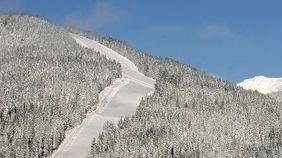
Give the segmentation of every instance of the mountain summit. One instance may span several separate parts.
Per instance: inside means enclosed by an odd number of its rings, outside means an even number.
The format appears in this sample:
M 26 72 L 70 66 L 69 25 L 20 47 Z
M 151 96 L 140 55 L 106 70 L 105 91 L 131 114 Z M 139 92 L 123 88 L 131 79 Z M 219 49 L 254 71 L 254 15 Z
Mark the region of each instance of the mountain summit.
M 256 76 L 256 77 L 248 79 L 245 80 L 240 83 L 236 84 L 239 86 L 243 87 L 244 89 L 251 90 L 256 90 L 261 93 L 265 94 L 282 91 L 282 78 L 270 78 L 263 76 Z

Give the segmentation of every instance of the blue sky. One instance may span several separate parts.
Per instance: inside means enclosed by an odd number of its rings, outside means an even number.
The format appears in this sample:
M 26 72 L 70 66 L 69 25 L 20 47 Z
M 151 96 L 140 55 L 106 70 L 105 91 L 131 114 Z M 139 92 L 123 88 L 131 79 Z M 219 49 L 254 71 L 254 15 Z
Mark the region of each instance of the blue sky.
M 234 83 L 238 82 L 244 79 L 258 75 L 264 75 L 270 77 L 282 77 L 282 9 L 282 1 L 278 0 L 173 0 L 118 0 L 79 0 L 0 0 L 0 12 L 15 11 L 24 12 L 45 17 L 58 24 L 63 25 L 74 25 L 83 29 L 93 31 L 105 36 L 110 36 L 125 41 L 131 46 L 152 55 L 174 58 L 184 63 L 189 64 L 209 74 L 220 77 Z

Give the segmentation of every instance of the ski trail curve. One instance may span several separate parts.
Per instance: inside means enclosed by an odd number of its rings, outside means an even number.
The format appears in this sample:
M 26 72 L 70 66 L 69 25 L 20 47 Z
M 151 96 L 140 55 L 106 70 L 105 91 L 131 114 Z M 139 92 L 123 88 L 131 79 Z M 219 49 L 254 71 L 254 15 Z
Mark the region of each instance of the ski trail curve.
M 149 95 L 154 91 L 155 80 L 152 79 L 139 72 L 137 67 L 130 60 L 98 42 L 76 34 L 70 33 L 70 36 L 79 44 L 84 47 L 90 48 L 96 51 L 100 52 L 101 55 L 105 55 L 109 60 L 114 60 L 121 64 L 122 70 L 122 78 L 118 79 L 110 86 L 106 88 L 100 93 L 99 98 L 99 102 L 97 110 L 87 115 L 87 116 L 80 125 L 69 131 L 68 131 L 65 139 L 59 147 L 51 156 L 51 158 L 82 158 L 87 156 L 90 151 L 91 145 L 93 138 L 97 138 L 99 134 L 103 131 L 103 126 L 106 121 L 111 121 L 116 122 L 122 117 L 128 115 L 133 115 L 136 109 L 140 102 L 142 97 Z

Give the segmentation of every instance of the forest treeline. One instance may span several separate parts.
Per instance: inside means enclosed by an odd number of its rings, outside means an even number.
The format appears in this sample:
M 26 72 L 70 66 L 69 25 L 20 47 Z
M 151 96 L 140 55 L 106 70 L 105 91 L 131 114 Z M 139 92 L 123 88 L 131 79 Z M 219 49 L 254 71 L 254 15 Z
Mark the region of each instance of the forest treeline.
M 138 107 L 135 115 L 123 118 L 116 125 L 110 122 L 105 123 L 105 132 L 101 134 L 98 139 L 93 141 L 89 157 L 105 158 L 120 157 L 180 157 L 184 158 L 191 157 L 282 157 L 282 103 L 277 101 L 266 95 L 253 91 L 248 91 L 220 79 L 209 76 L 190 66 L 185 65 L 173 60 L 151 57 L 139 51 L 130 48 L 123 42 L 109 38 L 102 38 L 96 35 L 87 34 L 87 36 L 97 40 L 133 61 L 143 73 L 156 79 L 155 91 L 153 95 L 143 99 Z
M 98 101 L 98 95 L 106 86 L 110 85 L 115 78 L 121 77 L 121 65 L 115 62 L 107 60 L 105 56 L 100 56 L 98 52 L 81 47 L 71 38 L 66 30 L 54 25 L 47 21 L 33 16 L 22 14 L 4 14 L 0 16 L 0 157 L 15 157 L 19 158 L 32 157 L 45 157 L 58 147 L 64 138 L 66 131 L 80 123 L 87 113 L 96 109 Z

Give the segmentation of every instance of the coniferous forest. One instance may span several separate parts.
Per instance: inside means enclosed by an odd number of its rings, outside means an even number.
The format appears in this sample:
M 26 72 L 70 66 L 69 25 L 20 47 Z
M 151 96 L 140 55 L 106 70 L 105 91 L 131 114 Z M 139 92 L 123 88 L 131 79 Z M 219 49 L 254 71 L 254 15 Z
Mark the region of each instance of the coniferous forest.
M 1 14 L 0 20 L 0 157 L 18 157 L 22 158 L 35 157 L 47 157 L 58 148 L 68 130 L 81 123 L 86 114 L 96 109 L 99 101 L 99 93 L 116 79 L 121 77 L 121 66 L 117 62 L 108 60 L 103 56 L 91 49 L 81 47 L 69 36 L 68 32 L 76 33 L 96 40 L 131 60 L 144 75 L 156 79 L 155 90 L 153 94 L 142 99 L 134 115 L 121 118 L 118 123 L 106 122 L 104 126 L 104 132 L 100 134 L 98 138 L 93 140 L 89 157 L 102 158 L 139 157 L 173 158 L 200 157 L 272 157 L 279 158 L 282 154 L 282 105 L 280 92 L 266 95 L 253 91 L 248 91 L 221 79 L 209 76 L 193 67 L 168 58 L 153 57 L 142 52 L 131 48 L 121 41 L 69 28 L 59 27 L 44 19 L 24 14 Z
M 223 80 L 211 77 L 190 66 L 185 65 L 171 59 L 166 59 L 151 57 L 128 47 L 123 42 L 115 40 L 111 38 L 103 38 L 93 35 L 102 43 L 113 49 L 132 60 L 144 74 L 156 79 L 155 91 L 153 95 L 142 100 L 134 116 L 122 118 L 117 125 L 110 122 L 105 124 L 105 132 L 100 135 L 98 139 L 94 140 L 89 157 L 180 157 L 277 157 L 281 157 L 282 153 L 282 103 L 267 96 L 254 91 L 247 91 L 242 89 Z
M 111 83 L 116 78 L 121 76 L 121 69 L 120 65 L 112 61 L 108 61 L 104 56 L 100 56 L 98 52 L 79 46 L 68 34 L 65 30 L 37 17 L 21 14 L 6 14 L 0 16 L 0 119 L 0 157 L 16 157 L 20 158 L 29 157 L 47 157 L 53 150 L 57 148 L 65 136 L 65 132 L 69 129 L 80 123 L 85 116 L 87 112 L 93 111 L 97 106 L 99 92 Z

